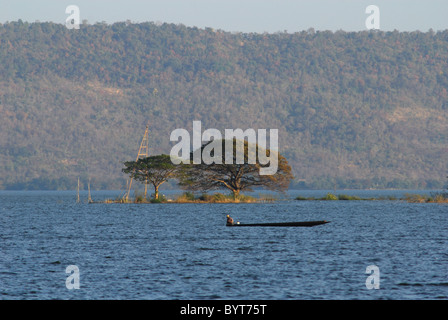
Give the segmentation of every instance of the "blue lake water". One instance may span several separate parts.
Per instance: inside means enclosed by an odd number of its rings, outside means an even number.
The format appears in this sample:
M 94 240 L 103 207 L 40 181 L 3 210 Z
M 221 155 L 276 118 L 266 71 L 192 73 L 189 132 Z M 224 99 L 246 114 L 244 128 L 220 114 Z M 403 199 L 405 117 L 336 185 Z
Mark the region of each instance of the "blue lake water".
M 296 195 L 324 197 L 326 191 L 290 191 L 286 199 L 275 203 L 243 204 L 98 204 L 76 203 L 76 192 L 33 192 L 1 191 L 0 199 L 0 299 L 205 299 L 274 299 L 448 299 L 448 204 L 418 204 L 399 201 L 292 201 Z M 243 223 L 321 220 L 330 220 L 331 223 L 310 228 L 278 228 L 272 227 L 230 228 L 225 226 L 226 213 Z M 70 274 L 65 271 L 71 264 L 79 268 L 79 289 L 67 290 L 66 281 Z M 342 191 L 338 193 L 366 196 L 402 196 L 402 191 Z M 366 268 L 373 265 L 378 268 L 379 289 L 368 289 Z M 94 200 L 117 197 L 118 192 L 92 192 Z

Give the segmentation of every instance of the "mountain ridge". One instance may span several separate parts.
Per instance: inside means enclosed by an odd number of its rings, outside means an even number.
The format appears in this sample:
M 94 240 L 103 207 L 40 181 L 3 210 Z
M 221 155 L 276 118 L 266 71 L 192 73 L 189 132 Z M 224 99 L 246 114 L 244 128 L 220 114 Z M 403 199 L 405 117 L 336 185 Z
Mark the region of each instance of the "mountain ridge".
M 24 23 L 19 21 L 0 25 L 0 149 L 0 189 L 74 189 L 78 176 L 84 181 L 91 179 L 95 189 L 121 188 L 127 179 L 121 172 L 122 162 L 135 159 L 146 124 L 150 124 L 150 149 L 153 154 L 168 153 L 174 144 L 169 141 L 170 132 L 178 127 L 192 131 L 192 121 L 201 120 L 204 128 L 278 129 L 280 153 L 290 161 L 296 180 L 292 186 L 302 188 L 441 188 L 447 172 L 448 138 L 448 32 L 328 32 L 310 31 L 294 33 L 256 34 L 234 33 L 169 24 L 157 25 L 150 23 L 130 24 L 126 23 L 83 25 L 76 31 L 54 23 Z

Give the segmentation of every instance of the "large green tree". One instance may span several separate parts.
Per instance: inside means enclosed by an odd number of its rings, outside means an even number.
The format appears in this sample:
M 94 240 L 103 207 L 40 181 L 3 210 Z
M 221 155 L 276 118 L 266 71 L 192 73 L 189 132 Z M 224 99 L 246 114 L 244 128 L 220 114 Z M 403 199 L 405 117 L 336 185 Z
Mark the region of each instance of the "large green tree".
M 237 140 L 233 139 L 233 146 L 232 151 L 226 150 L 226 139 L 205 143 L 201 148 L 202 159 L 200 164 L 184 164 L 182 167 L 182 173 L 179 177 L 181 187 L 190 190 L 205 191 L 220 189 L 227 189 L 231 191 L 235 197 L 238 197 L 241 191 L 253 191 L 253 188 L 258 187 L 276 191 L 283 191 L 287 189 L 293 177 L 287 159 L 278 153 L 274 153 L 277 157 L 277 169 L 275 173 L 264 175 L 260 174 L 260 169 L 269 167 L 270 164 L 264 164 L 260 159 L 260 155 L 263 151 L 268 158 L 275 155 L 268 149 L 263 149 L 257 145 L 252 151 L 248 142 L 244 140 L 244 159 L 243 163 L 238 163 L 238 157 Z M 204 162 L 204 155 L 205 153 L 214 158 L 215 163 L 208 163 Z M 217 163 L 216 148 L 221 143 L 220 163 Z M 232 162 L 226 161 L 226 152 L 229 153 L 233 152 Z M 251 152 L 256 152 L 256 162 L 250 161 Z M 193 155 L 198 151 L 193 151 L 190 156 L 193 161 Z
M 174 165 L 171 161 L 170 156 L 162 154 L 140 159 L 136 161 L 129 161 L 124 163 L 125 167 L 121 170 L 137 181 L 147 184 L 152 184 L 154 188 L 154 198 L 159 200 L 159 187 L 169 179 L 175 176 L 179 166 Z

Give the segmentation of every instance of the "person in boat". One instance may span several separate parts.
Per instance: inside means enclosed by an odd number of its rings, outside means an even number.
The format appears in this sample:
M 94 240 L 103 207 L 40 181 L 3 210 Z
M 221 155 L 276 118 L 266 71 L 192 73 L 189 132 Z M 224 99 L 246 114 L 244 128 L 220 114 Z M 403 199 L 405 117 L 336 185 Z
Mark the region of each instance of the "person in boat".
M 234 221 L 233 218 L 230 217 L 230 215 L 227 215 L 227 225 L 234 225 Z

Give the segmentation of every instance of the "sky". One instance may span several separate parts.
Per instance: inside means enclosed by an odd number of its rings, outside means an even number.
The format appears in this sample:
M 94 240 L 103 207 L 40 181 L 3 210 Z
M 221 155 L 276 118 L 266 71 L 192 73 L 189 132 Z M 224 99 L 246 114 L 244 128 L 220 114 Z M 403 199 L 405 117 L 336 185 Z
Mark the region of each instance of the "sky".
M 64 24 L 69 14 L 64 13 L 68 5 L 77 5 L 80 12 L 80 20 L 86 20 L 91 24 L 98 22 L 112 23 L 129 20 L 135 23 L 148 21 L 172 23 L 201 28 L 208 27 L 233 32 L 254 32 L 258 33 L 269 32 L 298 32 L 312 28 L 316 30 L 329 30 L 360 31 L 367 30 L 366 21 L 370 15 L 365 9 L 370 5 L 376 5 L 379 10 L 379 29 L 385 31 L 412 31 L 419 30 L 425 32 L 431 29 L 435 31 L 448 29 L 448 0 L 282 0 L 68 0 L 0 0 L 0 23 L 21 20 L 31 22 L 38 21 L 42 22 L 49 21 Z

